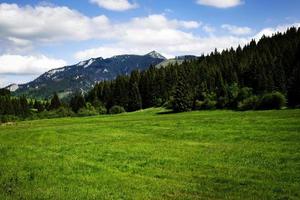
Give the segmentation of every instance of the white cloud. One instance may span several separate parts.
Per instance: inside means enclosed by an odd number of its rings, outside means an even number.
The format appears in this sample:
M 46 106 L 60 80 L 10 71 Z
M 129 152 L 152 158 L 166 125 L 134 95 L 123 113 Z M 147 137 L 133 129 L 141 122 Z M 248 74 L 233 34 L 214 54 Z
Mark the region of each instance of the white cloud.
M 207 33 L 211 33 L 215 32 L 215 28 L 209 25 L 205 25 L 202 27 L 203 31 L 205 31 Z
M 114 55 L 129 54 L 133 53 L 131 49 L 126 50 L 126 49 L 115 47 L 104 46 L 104 47 L 95 48 L 83 50 L 76 53 L 74 57 L 78 60 L 86 60 L 90 58 L 95 58 L 99 57 L 108 58 Z
M 113 42 L 97 47 L 79 51 L 73 56 L 79 60 L 88 59 L 92 57 L 109 57 L 120 54 L 144 54 L 152 50 L 157 50 L 165 56 L 169 58 L 178 55 L 190 54 L 199 55 L 209 53 L 215 49 L 221 50 L 232 47 L 236 47 L 239 45 L 244 45 L 252 39 L 260 36 L 263 34 L 269 35 L 279 30 L 282 32 L 291 26 L 295 26 L 298 24 L 293 24 L 282 26 L 275 28 L 268 28 L 263 30 L 256 35 L 253 36 L 253 32 L 250 28 L 244 27 L 240 27 L 229 25 L 222 25 L 224 29 L 230 29 L 230 35 L 223 35 L 217 34 L 215 28 L 208 25 L 202 25 L 200 22 L 198 27 L 210 34 L 204 35 L 197 35 L 191 32 L 188 32 L 179 20 L 168 19 L 163 15 L 152 15 L 145 17 L 135 18 L 128 22 L 123 24 L 115 25 L 119 28 L 112 30 L 112 34 L 115 39 Z
M 175 56 L 191 54 L 194 55 L 208 54 L 216 48 L 219 50 L 246 44 L 250 39 L 241 37 L 227 36 L 218 37 L 213 35 L 205 37 L 199 37 L 192 35 L 185 36 L 175 34 L 169 41 L 164 41 L 165 45 L 161 45 L 161 41 L 158 39 L 147 42 L 143 42 L 142 43 L 143 39 L 139 39 L 135 41 L 127 42 L 122 41 L 102 46 L 98 48 L 93 48 L 80 51 L 75 54 L 74 57 L 79 60 L 83 60 L 91 58 L 100 56 L 105 58 L 110 57 L 115 55 L 126 54 L 135 54 L 142 55 L 147 53 L 153 50 L 156 50 L 163 54 L 166 58 L 171 58 Z M 175 41 L 172 38 L 177 38 Z
M 144 54 L 150 51 L 155 50 L 161 51 L 165 48 L 164 54 L 166 57 L 170 56 L 174 56 L 174 47 L 187 43 L 194 42 L 194 35 L 186 30 L 195 29 L 201 26 L 202 22 L 190 21 L 186 21 L 166 18 L 166 16 L 157 14 L 155 15 L 150 15 L 146 17 L 138 17 L 134 18 L 128 22 L 111 25 L 110 35 L 114 42 L 103 46 L 80 51 L 75 53 L 74 57 L 79 60 L 87 59 L 93 57 L 109 57 L 120 54 Z M 167 50 L 172 48 L 173 50 Z
M 228 8 L 237 6 L 243 3 L 241 0 L 197 0 L 197 4 L 209 6 L 220 8 Z
M 189 29 L 195 29 L 200 27 L 201 23 L 194 21 L 182 21 L 180 22 L 183 27 Z
M 176 32 L 180 29 L 195 29 L 201 26 L 201 22 L 193 21 L 175 20 L 177 19 L 169 20 L 163 14 L 157 15 L 150 15 L 146 17 L 140 17 L 134 18 L 128 22 L 120 23 L 111 23 L 110 21 L 106 16 L 102 15 L 94 17 L 89 17 L 82 14 L 75 10 L 72 10 L 67 7 L 39 6 L 34 7 L 30 6 L 25 6 L 21 7 L 16 4 L 10 4 L 2 3 L 0 6 L 0 53 L 11 53 L 15 52 L 20 53 L 28 52 L 29 49 L 32 49 L 36 46 L 44 44 L 51 44 L 59 42 L 72 41 L 81 41 L 93 39 L 114 39 L 119 40 L 120 37 L 135 37 L 126 35 L 125 33 L 129 34 L 135 31 L 139 32 L 143 29 L 146 33 L 153 32 L 153 30 L 163 33 L 170 32 Z
M 32 74 L 30 75 L 36 74 L 40 74 L 51 69 L 64 66 L 67 64 L 64 60 L 58 59 L 49 58 L 43 55 L 37 56 L 27 56 L 17 55 L 5 54 L 0 56 L 0 74 Z
M 138 7 L 138 4 L 134 3 L 131 3 L 127 0 L 90 0 L 91 3 L 95 3 L 96 4 L 100 7 L 102 7 L 109 10 L 118 11 L 123 11 L 136 8 Z
M 92 57 L 109 57 L 119 54 L 145 54 L 155 49 L 167 57 L 171 57 L 179 55 L 190 54 L 199 55 L 209 53 L 216 48 L 219 50 L 245 44 L 250 41 L 253 37 L 257 38 L 262 36 L 262 34 L 269 35 L 279 30 L 285 30 L 289 25 L 264 29 L 254 36 L 253 33 L 245 34 L 250 31 L 245 27 L 238 27 L 230 25 L 223 25 L 223 28 L 229 31 L 230 35 L 222 35 L 215 28 L 197 21 L 188 21 L 177 19 L 171 19 L 162 14 L 155 14 L 143 17 L 137 17 L 125 22 L 112 22 L 106 16 L 102 15 L 94 17 L 88 17 L 77 11 L 64 7 L 53 7 L 41 6 L 33 7 L 29 6 L 21 7 L 15 4 L 0 4 L 0 53 L 4 51 L 4 55 L 0 56 L 0 73 L 30 73 L 37 74 L 42 73 L 50 69 L 64 65 L 65 61 L 48 58 L 45 56 L 19 56 L 26 54 L 22 53 L 7 53 L 8 48 L 12 52 L 11 45 L 17 49 L 27 49 L 34 48 L 40 44 L 52 44 L 58 42 L 63 42 L 71 40 L 76 41 L 80 41 L 93 39 L 103 45 L 87 49 L 83 49 L 74 53 L 74 57 L 78 60 L 88 59 Z
M 86 40 L 94 38 L 103 38 L 107 37 L 110 22 L 106 16 L 102 15 L 91 18 L 84 15 L 75 10 L 72 10 L 66 7 L 56 7 L 38 6 L 34 7 L 28 6 L 20 7 L 16 4 L 10 4 L 2 3 L 0 6 L 0 42 L 10 49 L 12 47 L 19 48 L 31 45 L 43 43 L 50 43 L 69 40 Z
M 153 29 L 157 30 L 165 28 L 174 28 L 172 29 L 183 28 L 189 29 L 198 28 L 201 24 L 201 22 L 193 21 L 188 21 L 178 20 L 174 19 L 172 20 L 167 19 L 165 15 L 161 14 L 154 14 L 146 17 L 138 17 L 134 18 L 130 21 L 128 23 L 124 23 L 122 28 L 135 28 L 142 29 L 144 28 L 149 29 Z M 121 24 L 120 24 L 116 26 L 120 29 L 120 25 L 123 25 Z M 123 26 L 125 25 L 126 27 Z
M 229 33 L 236 35 L 250 35 L 248 34 L 252 33 L 252 29 L 248 27 L 240 27 L 233 25 L 227 24 L 223 24 L 221 27 L 226 30 L 230 32 Z
M 26 75 L 10 74 L 6 74 L 4 75 L 0 74 L 0 88 L 5 87 L 9 85 L 14 83 L 15 84 L 21 84 L 32 81 L 33 80 L 36 78 L 37 78 L 38 75 L 32 75 L 24 74 Z
M 261 31 L 256 34 L 253 38 L 257 40 L 259 40 L 263 35 L 267 36 L 271 36 L 276 33 L 279 32 L 284 32 L 290 27 L 294 27 L 298 28 L 300 27 L 300 23 L 292 23 L 294 24 L 290 24 L 280 25 L 276 27 L 270 27 L 262 29 Z

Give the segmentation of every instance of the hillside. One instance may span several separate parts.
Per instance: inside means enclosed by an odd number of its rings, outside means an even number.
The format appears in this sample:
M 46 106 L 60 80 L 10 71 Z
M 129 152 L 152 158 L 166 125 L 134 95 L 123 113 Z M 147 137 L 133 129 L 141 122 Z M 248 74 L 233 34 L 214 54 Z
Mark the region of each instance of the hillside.
M 111 116 L 102 116 L 82 118 L 68 118 L 19 122 L 15 124 L 8 124 L 0 127 L 0 199 L 47 199 L 199 199 L 275 199 L 298 199 L 300 195 L 300 173 L 299 164 L 300 136 L 300 110 L 259 111 L 251 112 L 217 111 L 207 111 L 176 114 L 157 114 L 165 111 L 157 108 L 138 112 Z
M 165 57 L 154 51 L 148 54 L 140 56 L 141 55 L 120 55 L 105 59 L 101 58 L 92 58 L 88 60 L 82 61 L 74 65 L 64 67 L 51 70 L 43 74 L 36 79 L 26 84 L 9 86 L 9 89 L 13 89 L 16 95 L 25 95 L 29 97 L 40 98 L 48 98 L 53 95 L 54 92 L 58 92 L 60 97 L 63 98 L 77 91 L 87 91 L 93 87 L 98 82 L 104 80 L 111 80 L 115 78 L 119 75 L 128 75 L 134 69 L 144 70 L 152 65 L 156 65 L 166 59 Z

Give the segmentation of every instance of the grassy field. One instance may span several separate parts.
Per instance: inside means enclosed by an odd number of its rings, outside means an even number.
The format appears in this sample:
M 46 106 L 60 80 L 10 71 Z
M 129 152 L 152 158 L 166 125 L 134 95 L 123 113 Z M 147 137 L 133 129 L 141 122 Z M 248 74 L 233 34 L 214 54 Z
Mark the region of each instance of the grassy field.
M 300 199 L 300 110 L 262 111 L 241 112 L 227 111 L 208 111 L 177 114 L 158 114 L 163 109 L 150 109 L 144 111 L 113 116 L 101 116 L 82 118 L 68 118 L 19 122 L 15 124 L 8 124 L 0 126 L 0 199 Z

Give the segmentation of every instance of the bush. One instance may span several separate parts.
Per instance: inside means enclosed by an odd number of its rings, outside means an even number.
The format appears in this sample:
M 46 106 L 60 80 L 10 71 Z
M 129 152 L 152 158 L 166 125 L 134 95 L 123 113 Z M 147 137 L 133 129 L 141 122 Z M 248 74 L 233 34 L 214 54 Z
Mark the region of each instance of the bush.
M 217 102 L 213 100 L 205 99 L 207 100 L 202 101 L 196 100 L 194 109 L 197 110 L 209 110 L 216 109 Z
M 271 93 L 268 93 L 262 96 L 259 103 L 259 107 L 257 108 L 265 110 L 272 109 L 280 109 L 286 105 L 286 99 L 284 95 L 279 92 L 275 92 Z
M 20 118 L 14 115 L 0 115 L 0 123 L 14 122 L 20 120 Z
M 253 96 L 249 97 L 238 103 L 238 110 L 243 110 L 241 111 L 249 110 L 253 110 L 257 108 L 259 103 L 259 98 L 256 96 Z
M 201 110 L 203 106 L 204 102 L 204 101 L 197 100 L 195 101 L 194 110 Z
M 87 106 L 79 109 L 78 114 L 80 116 L 90 116 L 97 115 L 98 113 L 94 106 L 93 106 L 89 103 L 88 103 L 85 105 Z
M 107 110 L 104 106 L 100 106 L 95 108 L 99 115 L 100 114 L 107 114 Z
M 217 102 L 213 100 L 209 100 L 207 99 L 203 102 L 202 109 L 209 110 L 211 110 L 216 108 Z
M 253 94 L 253 89 L 248 87 L 244 87 L 240 89 L 238 94 L 237 99 L 238 101 L 242 101 L 248 98 L 251 98 Z
M 154 107 L 161 107 L 163 104 L 163 100 L 160 98 L 155 98 L 154 103 Z
M 169 100 L 165 101 L 162 105 L 162 107 L 168 109 L 172 109 L 173 103 L 172 103 L 174 100 L 173 96 L 170 96 Z
M 162 106 L 164 108 L 168 109 L 172 109 L 172 101 L 170 100 L 166 101 Z
M 118 114 L 126 112 L 125 111 L 125 110 L 122 106 L 114 105 L 116 106 L 112 106 L 109 110 L 109 114 Z
M 74 116 L 74 113 L 70 108 L 66 107 L 61 107 L 55 110 L 56 114 L 60 117 L 69 117 Z
M 81 108 L 80 110 L 79 108 L 78 115 L 79 116 L 83 117 L 86 116 L 91 116 L 98 115 L 98 113 L 94 108 L 93 110 L 85 108 Z
M 38 118 L 54 118 L 67 117 L 71 117 L 75 115 L 70 108 L 64 107 L 59 107 L 58 109 L 49 111 L 44 111 L 40 113 L 37 114 Z

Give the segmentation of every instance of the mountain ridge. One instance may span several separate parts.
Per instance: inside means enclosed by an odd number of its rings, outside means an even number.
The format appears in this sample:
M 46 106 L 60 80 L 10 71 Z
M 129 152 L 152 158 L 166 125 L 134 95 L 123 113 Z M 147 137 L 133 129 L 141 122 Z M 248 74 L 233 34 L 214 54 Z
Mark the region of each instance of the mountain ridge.
M 11 90 L 16 95 L 25 95 L 29 97 L 42 98 L 49 98 L 56 91 L 62 99 L 63 98 L 79 90 L 86 91 L 90 89 L 98 82 L 104 80 L 112 80 L 119 75 L 125 75 L 136 69 L 140 70 L 144 70 L 152 65 L 154 66 L 166 60 L 166 58 L 156 51 L 152 51 L 147 54 L 143 55 L 126 54 L 113 56 L 105 59 L 101 57 L 93 58 L 81 61 L 73 65 L 69 65 L 53 69 L 50 70 L 42 74 L 34 80 L 24 84 L 12 84 L 4 88 Z

